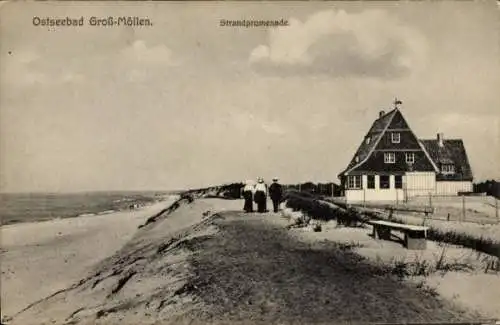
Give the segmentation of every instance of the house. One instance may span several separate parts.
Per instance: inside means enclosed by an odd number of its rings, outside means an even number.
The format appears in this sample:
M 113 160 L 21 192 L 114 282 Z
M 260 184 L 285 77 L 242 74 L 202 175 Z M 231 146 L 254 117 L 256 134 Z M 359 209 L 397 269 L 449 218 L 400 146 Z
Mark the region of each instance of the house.
M 340 179 L 348 202 L 359 201 L 392 201 L 405 200 L 411 196 L 436 195 L 456 195 L 461 192 L 473 192 L 473 176 L 462 139 L 445 139 L 443 134 L 439 133 L 435 139 L 422 140 L 417 138 L 406 121 L 398 106 L 402 102 L 395 100 L 393 109 L 388 112 L 380 111 L 379 116 L 373 123 L 355 154 L 345 170 L 338 175 Z

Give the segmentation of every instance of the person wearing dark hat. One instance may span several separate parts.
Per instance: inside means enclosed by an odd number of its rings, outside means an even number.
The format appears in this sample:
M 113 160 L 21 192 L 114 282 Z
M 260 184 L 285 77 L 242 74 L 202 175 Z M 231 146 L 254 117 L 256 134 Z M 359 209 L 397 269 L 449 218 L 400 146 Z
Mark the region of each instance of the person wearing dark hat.
M 279 208 L 279 204 L 281 203 L 283 195 L 283 190 L 281 184 L 278 183 L 278 178 L 273 178 L 273 182 L 269 187 L 269 195 L 272 201 L 273 205 L 273 210 L 275 213 L 278 212 Z
M 267 186 L 262 178 L 259 178 L 257 183 L 255 187 L 255 190 L 254 199 L 257 204 L 257 210 L 260 214 L 267 211 Z

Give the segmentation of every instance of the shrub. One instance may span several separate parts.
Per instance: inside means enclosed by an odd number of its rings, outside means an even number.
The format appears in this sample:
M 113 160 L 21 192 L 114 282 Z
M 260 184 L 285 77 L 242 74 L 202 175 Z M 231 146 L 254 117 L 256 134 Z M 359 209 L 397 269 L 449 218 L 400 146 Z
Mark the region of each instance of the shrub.
M 181 194 L 181 199 L 187 200 L 188 203 L 192 203 L 194 200 L 194 196 L 192 194 L 188 193 L 185 193 Z
M 469 248 L 500 258 L 500 242 L 496 242 L 491 239 L 485 238 L 477 238 L 471 235 L 463 233 L 459 233 L 454 231 L 449 231 L 445 232 L 434 228 L 430 228 L 427 233 L 430 240 L 458 245 Z
M 337 220 L 339 225 L 350 226 L 356 226 L 358 223 L 363 221 L 359 215 L 355 210 L 347 210 L 337 207 L 332 204 L 328 204 L 298 192 L 289 192 L 287 195 L 287 206 L 295 211 L 299 210 L 315 219 L 324 221 Z

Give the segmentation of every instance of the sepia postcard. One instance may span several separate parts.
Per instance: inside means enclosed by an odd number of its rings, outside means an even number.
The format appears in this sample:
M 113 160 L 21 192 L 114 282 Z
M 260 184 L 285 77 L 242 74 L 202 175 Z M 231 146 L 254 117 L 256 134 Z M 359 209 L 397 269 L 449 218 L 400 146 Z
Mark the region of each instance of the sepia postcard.
M 173 324 L 500 324 L 500 5 L 492 1 L 94 1 L 5 1 L 0 3 L 0 312 L 2 325 Z

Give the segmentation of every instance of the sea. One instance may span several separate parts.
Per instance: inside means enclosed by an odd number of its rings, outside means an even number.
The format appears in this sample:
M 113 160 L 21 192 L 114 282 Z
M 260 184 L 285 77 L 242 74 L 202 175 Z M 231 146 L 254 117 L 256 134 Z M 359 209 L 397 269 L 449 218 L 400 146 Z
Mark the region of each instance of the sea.
M 102 191 L 97 192 L 67 193 L 0 193 L 0 220 L 2 225 L 26 222 L 41 221 L 59 218 L 69 218 L 83 216 L 104 214 L 128 209 L 133 205 L 137 204 L 141 206 L 150 204 L 167 199 L 169 196 L 175 194 L 171 192 L 149 191 L 132 192 L 128 191 L 114 191 L 110 192 Z

